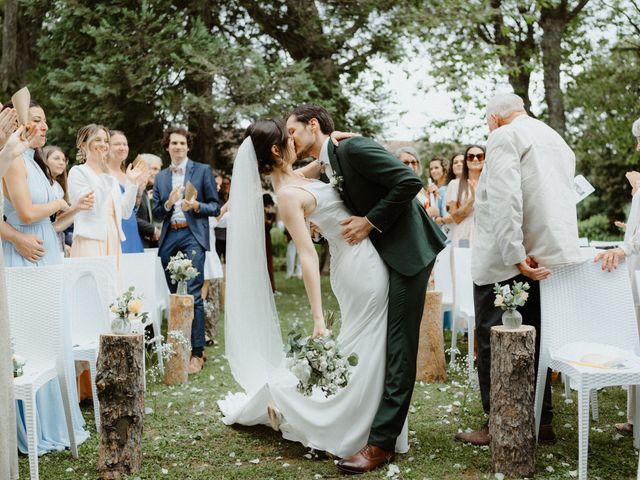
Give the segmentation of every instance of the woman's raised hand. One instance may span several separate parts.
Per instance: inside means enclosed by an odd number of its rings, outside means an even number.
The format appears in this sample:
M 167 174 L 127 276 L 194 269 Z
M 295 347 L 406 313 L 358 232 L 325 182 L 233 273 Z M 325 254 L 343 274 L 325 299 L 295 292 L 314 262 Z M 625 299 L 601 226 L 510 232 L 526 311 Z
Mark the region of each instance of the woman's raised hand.
M 133 183 L 137 183 L 139 178 L 145 174 L 148 168 L 146 162 L 142 161 L 138 161 L 134 168 L 133 164 L 131 164 L 127 167 L 126 174 L 127 178 Z
M 4 145 L 7 141 L 12 133 L 14 133 L 18 127 L 18 119 L 16 110 L 12 108 L 8 108 L 0 111 L 0 146 Z M 2 104 L 0 104 L 0 109 L 2 108 Z
M 79 197 L 79 198 L 71 208 L 75 211 L 79 211 L 92 210 L 94 203 L 94 195 L 93 191 L 89 191 L 84 194 Z
M 342 140 L 350 138 L 357 136 L 361 136 L 360 134 L 349 132 L 333 131 L 330 136 L 332 143 L 336 146 L 338 146 L 340 140 Z

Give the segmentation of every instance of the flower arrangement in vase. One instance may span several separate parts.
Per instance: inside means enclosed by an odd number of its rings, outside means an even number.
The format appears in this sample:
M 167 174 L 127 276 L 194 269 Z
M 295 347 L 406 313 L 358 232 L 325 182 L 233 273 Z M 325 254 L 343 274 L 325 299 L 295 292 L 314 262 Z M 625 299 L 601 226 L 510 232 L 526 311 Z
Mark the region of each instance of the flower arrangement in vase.
M 130 286 L 128 290 L 118 297 L 110 306 L 111 312 L 115 314 L 115 318 L 111 321 L 111 331 L 115 334 L 126 334 L 131 332 L 131 322 L 137 320 L 144 324 L 148 318 L 148 312 L 141 312 L 142 306 L 142 301 L 141 296 L 135 294 L 135 287 Z
M 177 295 L 188 295 L 187 286 L 188 279 L 189 280 L 196 277 L 199 273 L 197 269 L 193 266 L 192 261 L 182 252 L 180 250 L 177 254 L 171 257 L 166 270 L 170 273 L 170 278 L 173 283 L 177 283 Z
M 514 281 L 512 285 L 501 285 L 495 282 L 493 290 L 495 295 L 494 305 L 503 309 L 502 322 L 504 326 L 511 329 L 515 329 L 520 327 L 522 323 L 522 315 L 517 310 L 518 307 L 522 307 L 526 302 L 529 295 L 528 291 L 530 287 L 528 283 L 518 282 Z

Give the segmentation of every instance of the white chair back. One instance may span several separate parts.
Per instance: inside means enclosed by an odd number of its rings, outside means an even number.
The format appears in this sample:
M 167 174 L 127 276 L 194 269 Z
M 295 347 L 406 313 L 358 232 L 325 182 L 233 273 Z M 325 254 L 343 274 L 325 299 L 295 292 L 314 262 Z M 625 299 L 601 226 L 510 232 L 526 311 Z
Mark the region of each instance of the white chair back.
M 142 311 L 148 312 L 150 316 L 150 320 L 155 323 L 158 315 L 156 305 L 157 301 L 156 294 L 157 283 L 156 276 L 156 256 L 151 252 L 146 252 L 123 255 L 121 268 L 123 281 L 123 291 L 125 291 L 131 286 L 135 287 L 135 293 L 142 296 Z
M 64 269 L 65 315 L 70 319 L 72 336 L 74 345 L 98 344 L 99 335 L 110 331 L 111 316 L 109 306 L 117 298 L 117 274 L 115 257 L 111 256 L 104 257 L 89 257 L 67 258 L 63 261 Z
M 57 358 L 58 371 L 62 372 L 64 367 L 63 320 L 62 311 L 63 293 L 63 270 L 62 265 L 41 267 L 17 267 L 5 268 L 7 299 L 11 336 L 13 340 L 15 353 L 25 358 L 28 367 L 50 366 L 52 359 Z
M 156 297 L 156 302 L 160 309 L 158 310 L 167 309 L 169 305 L 169 298 L 170 292 L 165 279 L 164 270 L 158 252 L 158 248 L 147 248 L 144 253 L 151 253 L 156 258 L 155 269 Z
M 588 237 L 579 237 L 579 246 L 582 247 L 589 247 L 589 241 Z
M 442 298 L 443 310 L 450 310 L 453 304 L 453 281 L 451 255 L 451 246 L 447 245 L 438 255 L 434 269 L 434 276 L 435 290 L 442 292 Z
M 639 344 L 632 292 L 626 265 L 622 262 L 614 272 L 603 271 L 600 264 L 589 260 L 581 263 L 554 268 L 550 277 L 540 282 L 541 292 L 541 313 L 542 317 L 541 334 L 541 349 L 551 352 L 566 344 L 574 342 L 592 342 L 614 346 L 633 352 Z
M 620 241 L 597 241 L 593 240 L 589 242 L 589 246 L 597 248 L 614 247 L 620 246 L 624 242 Z
M 461 313 L 474 316 L 473 283 L 471 273 L 471 248 L 463 248 L 455 247 L 453 252 L 454 277 L 453 282 L 455 307 L 454 320 Z

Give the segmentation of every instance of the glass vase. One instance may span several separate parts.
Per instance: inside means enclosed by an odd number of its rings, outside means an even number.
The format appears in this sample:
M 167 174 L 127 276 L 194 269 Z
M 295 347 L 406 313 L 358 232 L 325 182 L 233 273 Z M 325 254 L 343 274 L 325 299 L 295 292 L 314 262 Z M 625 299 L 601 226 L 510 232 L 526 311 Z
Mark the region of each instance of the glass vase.
M 131 322 L 125 317 L 117 316 L 112 320 L 111 325 L 111 330 L 113 334 L 127 334 L 131 333 Z
M 180 295 L 188 295 L 188 291 L 187 282 L 186 280 L 182 280 L 178 282 L 177 290 L 177 294 Z
M 522 324 L 522 315 L 516 310 L 505 310 L 502 315 L 502 323 L 506 328 L 511 329 L 515 329 L 519 328 Z

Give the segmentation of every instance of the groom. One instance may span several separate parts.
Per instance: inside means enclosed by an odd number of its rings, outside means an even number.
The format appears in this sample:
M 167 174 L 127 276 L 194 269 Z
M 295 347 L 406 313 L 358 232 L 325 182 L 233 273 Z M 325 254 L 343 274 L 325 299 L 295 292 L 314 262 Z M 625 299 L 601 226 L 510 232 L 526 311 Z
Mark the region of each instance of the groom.
M 342 221 L 342 235 L 350 245 L 354 245 L 369 237 L 389 269 L 389 301 L 387 337 L 386 371 L 383 395 L 372 425 L 367 445 L 350 457 L 340 460 L 336 466 L 345 473 L 365 473 L 393 460 L 396 440 L 400 434 L 407 416 L 415 381 L 419 332 L 428 281 L 437 254 L 444 246 L 444 236 L 414 198 L 423 186 L 420 178 L 380 145 L 368 138 L 356 137 L 341 141 L 338 147 L 334 146 L 329 137 L 334 129 L 333 119 L 325 109 L 317 105 L 305 104 L 294 109 L 288 116 L 286 124 L 289 135 L 293 138 L 298 159 L 313 157 L 317 160 L 317 173 L 323 170 L 339 191 L 347 207 L 354 215 Z

